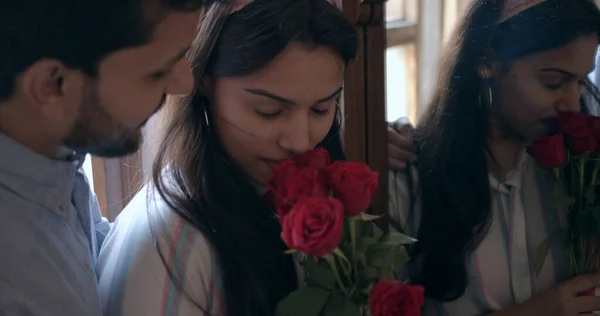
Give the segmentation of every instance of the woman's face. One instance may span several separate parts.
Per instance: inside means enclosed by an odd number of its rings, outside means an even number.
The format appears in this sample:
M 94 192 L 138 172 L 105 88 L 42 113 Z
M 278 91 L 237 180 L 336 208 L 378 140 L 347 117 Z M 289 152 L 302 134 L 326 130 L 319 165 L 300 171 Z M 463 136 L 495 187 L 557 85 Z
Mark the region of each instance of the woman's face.
M 598 46 L 598 38 L 594 35 L 580 37 L 564 46 L 559 48 L 534 54 L 514 61 L 507 70 L 494 69 L 494 75 L 495 83 L 492 101 L 492 110 L 495 122 L 500 128 L 500 137 L 511 138 L 521 141 L 529 142 L 548 134 L 551 130 L 553 119 L 560 113 L 576 113 L 580 111 L 579 100 L 582 88 L 582 82 L 594 68 L 596 51 Z
M 219 137 L 226 151 L 239 167 L 253 180 L 261 184 L 266 182 L 271 176 L 273 167 L 279 162 L 316 147 L 328 133 L 334 120 L 337 100 L 341 93 L 344 70 L 344 63 L 337 53 L 327 48 L 306 46 L 298 43 L 292 43 L 269 64 L 258 72 L 242 77 L 216 78 L 212 83 L 212 101 L 215 125 Z

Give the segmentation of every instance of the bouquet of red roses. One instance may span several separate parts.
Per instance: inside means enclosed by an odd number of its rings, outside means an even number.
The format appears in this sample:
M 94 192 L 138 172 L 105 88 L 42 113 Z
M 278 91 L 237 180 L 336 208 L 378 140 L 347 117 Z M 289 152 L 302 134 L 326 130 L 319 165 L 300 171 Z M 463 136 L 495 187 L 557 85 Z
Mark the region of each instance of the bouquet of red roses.
M 420 309 L 424 302 L 422 287 L 408 285 L 395 281 L 395 270 L 409 259 L 403 246 L 416 240 L 396 232 L 386 234 L 372 222 L 379 217 L 365 213 L 370 204 L 370 200 L 378 185 L 378 174 L 362 163 L 339 161 L 331 163 L 329 154 L 323 149 L 316 149 L 284 162 L 274 168 L 272 178 L 267 184 L 272 203 L 282 225 L 282 238 L 289 248 L 288 253 L 294 253 L 300 257 L 306 282 L 305 286 L 293 292 L 278 304 L 276 316 L 358 316 L 362 315 L 383 316 L 420 316 Z
M 566 230 L 554 232 L 554 236 L 563 238 L 567 250 L 570 275 L 574 276 L 598 272 L 600 256 L 600 201 L 597 197 L 600 189 L 600 181 L 598 174 L 600 167 L 600 117 L 590 116 L 579 114 L 561 114 L 558 118 L 558 133 L 535 141 L 527 150 L 540 166 L 547 169 L 553 169 L 556 179 L 551 196 L 553 207 L 567 211 L 568 224 Z M 550 240 L 546 239 L 539 248 L 536 257 L 536 267 L 538 274 L 548 252 Z

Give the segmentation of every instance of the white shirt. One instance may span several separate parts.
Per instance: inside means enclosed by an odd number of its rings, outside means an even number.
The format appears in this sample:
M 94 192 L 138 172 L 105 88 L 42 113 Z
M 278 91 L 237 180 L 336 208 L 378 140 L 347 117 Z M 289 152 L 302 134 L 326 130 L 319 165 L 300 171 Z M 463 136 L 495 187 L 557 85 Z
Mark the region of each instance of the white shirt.
M 551 239 L 550 250 L 538 277 L 534 268 L 536 251 L 545 238 L 566 225 L 565 213 L 550 207 L 550 194 L 554 180 L 551 172 L 539 168 L 529 156 L 523 154 L 516 168 L 508 174 L 505 181 L 501 182 L 489 175 L 492 207 L 492 221 L 488 232 L 472 254 L 468 255 L 465 262 L 469 279 L 465 294 L 455 301 L 443 303 L 427 299 L 424 316 L 438 315 L 465 316 L 484 315 L 523 302 L 553 285 L 565 281 L 567 277 L 566 255 L 558 238 Z M 400 222 L 405 232 L 415 237 L 420 217 L 420 210 L 418 198 L 414 209 L 415 214 L 411 223 L 407 223 L 410 201 L 410 195 L 404 174 L 392 175 L 390 177 L 390 216 Z M 413 168 L 413 179 L 417 178 Z

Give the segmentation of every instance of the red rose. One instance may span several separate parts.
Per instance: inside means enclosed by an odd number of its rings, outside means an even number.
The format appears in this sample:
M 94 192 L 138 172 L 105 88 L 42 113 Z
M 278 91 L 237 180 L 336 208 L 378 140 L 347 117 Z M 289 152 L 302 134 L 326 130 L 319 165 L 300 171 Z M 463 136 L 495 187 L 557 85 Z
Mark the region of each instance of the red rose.
M 278 215 L 281 220 L 286 215 L 287 215 L 294 205 L 301 200 L 309 197 L 326 198 L 327 196 L 326 180 L 323 174 L 316 170 L 308 168 L 303 168 L 301 169 L 296 169 L 288 178 L 282 189 L 275 194 Z
M 592 130 L 595 137 L 599 139 L 600 139 L 600 117 L 594 116 L 590 116 L 588 122 L 588 124 Z
M 424 304 L 424 288 L 420 286 L 410 286 L 397 281 L 385 280 L 381 280 L 376 285 L 371 292 L 369 299 L 369 304 L 371 312 L 373 316 L 416 316 L 421 315 L 421 308 Z
M 294 159 L 294 161 L 297 167 L 302 168 L 306 167 L 310 168 L 319 169 L 323 168 L 329 165 L 331 160 L 329 153 L 325 149 L 321 148 L 316 149 L 312 150 L 299 155 Z
M 600 117 L 596 116 L 588 116 L 588 125 L 593 128 L 596 129 L 600 129 Z
M 273 192 L 276 197 L 280 191 L 285 190 L 285 185 L 290 177 L 297 169 L 294 162 L 291 160 L 285 160 L 273 168 L 273 172 L 271 176 L 270 180 L 265 183 L 266 187 Z
M 565 128 L 581 126 L 587 126 L 589 122 L 589 116 L 583 115 L 584 114 L 568 113 L 561 113 L 563 114 L 559 114 L 557 118 L 558 122 L 559 129 L 563 130 Z
M 334 192 L 334 196 L 339 199 L 343 204 L 346 215 L 351 216 L 357 215 L 363 212 L 369 207 L 371 199 L 378 186 L 378 173 L 371 171 L 368 165 L 362 163 L 341 161 L 337 161 L 328 167 L 326 170 L 330 184 Z
M 567 160 L 567 152 L 564 144 L 563 135 L 559 133 L 559 134 L 544 137 L 533 142 L 527 149 L 527 153 L 534 158 L 534 159 L 540 167 L 548 169 L 559 167 L 565 164 Z
M 565 134 L 569 150 L 576 155 L 580 155 L 589 152 L 595 152 L 598 148 L 598 142 L 597 137 L 600 136 L 600 131 L 597 132 L 598 118 L 581 114 L 577 114 L 563 113 L 558 116 L 558 124 L 561 131 Z
M 324 256 L 332 253 L 335 248 L 339 246 L 343 233 L 344 216 L 342 203 L 336 199 L 332 198 L 319 198 L 309 197 L 298 202 L 283 220 L 282 231 L 281 237 L 289 248 L 298 250 L 307 255 Z
M 572 125 L 570 126 L 565 126 L 563 129 L 567 142 L 567 146 L 571 152 L 575 155 L 580 155 L 585 153 L 594 152 L 598 149 L 598 139 L 595 137 L 593 129 L 587 125 L 582 125 L 578 126 Z
M 324 168 L 330 164 L 330 157 L 327 151 L 322 148 L 317 148 L 317 149 L 309 151 L 299 155 L 292 160 L 285 160 L 279 164 L 274 168 L 270 180 L 265 183 L 267 188 L 274 192 L 274 195 L 278 195 L 279 191 L 285 190 L 285 185 L 288 181 L 290 176 L 298 169 L 305 168 L 311 168 L 316 170 Z

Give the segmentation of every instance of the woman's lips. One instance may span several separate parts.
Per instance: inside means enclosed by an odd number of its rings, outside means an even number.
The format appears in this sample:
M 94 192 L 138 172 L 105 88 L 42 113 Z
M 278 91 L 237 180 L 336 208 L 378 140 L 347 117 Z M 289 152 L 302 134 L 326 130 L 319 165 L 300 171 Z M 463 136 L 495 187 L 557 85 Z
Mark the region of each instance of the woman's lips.
M 267 159 L 261 159 L 272 169 L 274 168 L 278 165 L 284 161 L 286 160 L 284 159 L 277 160 Z

